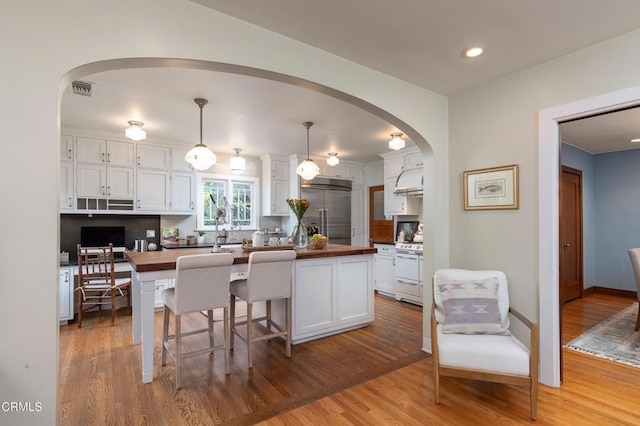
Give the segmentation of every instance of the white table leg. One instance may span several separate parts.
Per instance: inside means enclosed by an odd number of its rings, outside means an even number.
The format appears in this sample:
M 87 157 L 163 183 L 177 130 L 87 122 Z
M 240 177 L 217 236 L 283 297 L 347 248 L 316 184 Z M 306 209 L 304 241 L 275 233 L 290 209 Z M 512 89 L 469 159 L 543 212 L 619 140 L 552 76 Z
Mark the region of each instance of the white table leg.
M 155 280 L 140 281 L 141 332 L 142 342 L 142 369 L 143 383 L 149 383 L 153 381 L 153 357 L 154 335 L 154 318 L 155 296 Z
M 133 344 L 136 345 L 141 343 L 141 294 L 140 283 L 138 279 L 138 275 L 134 272 L 132 275 L 132 332 Z

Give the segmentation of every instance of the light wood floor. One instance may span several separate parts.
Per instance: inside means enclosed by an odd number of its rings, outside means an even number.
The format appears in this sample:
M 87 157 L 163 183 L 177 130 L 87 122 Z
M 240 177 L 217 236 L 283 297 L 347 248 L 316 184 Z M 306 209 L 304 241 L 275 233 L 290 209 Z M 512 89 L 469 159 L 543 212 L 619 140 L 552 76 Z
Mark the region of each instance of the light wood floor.
M 140 349 L 130 344 L 130 317 L 119 317 L 115 328 L 108 327 L 107 317 L 97 318 L 79 331 L 75 325 L 61 327 L 60 378 L 58 423 L 71 425 L 114 424 L 257 424 L 275 425 L 322 424 L 364 425 L 393 424 L 409 425 L 428 424 L 514 424 L 535 423 L 528 419 L 528 393 L 523 388 L 442 377 L 440 405 L 434 405 L 431 380 L 431 359 L 420 352 L 421 308 L 376 296 L 376 321 L 368 328 L 295 346 L 291 360 L 284 358 L 282 343 L 270 342 L 255 350 L 254 371 L 248 374 L 245 365 L 246 359 L 240 341 L 232 358 L 232 375 L 224 377 L 222 357 L 195 359 L 185 362 L 184 387 L 174 398 L 171 394 L 174 366 L 158 366 L 159 344 L 156 350 L 155 382 L 147 385 L 140 383 Z M 540 387 L 537 424 L 543 425 L 636 425 L 640 424 L 640 369 L 564 350 L 564 383 L 560 389 Z M 567 304 L 564 310 L 563 343 L 569 340 L 634 302 L 629 299 L 596 294 Z

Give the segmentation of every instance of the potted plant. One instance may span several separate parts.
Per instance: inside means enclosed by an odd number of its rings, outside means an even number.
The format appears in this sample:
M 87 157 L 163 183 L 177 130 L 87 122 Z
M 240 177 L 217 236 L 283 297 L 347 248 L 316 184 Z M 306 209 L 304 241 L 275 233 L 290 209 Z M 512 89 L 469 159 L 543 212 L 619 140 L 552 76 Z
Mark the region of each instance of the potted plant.
M 197 244 L 202 244 L 204 243 L 204 239 L 205 231 L 201 230 L 196 230 L 197 234 Z

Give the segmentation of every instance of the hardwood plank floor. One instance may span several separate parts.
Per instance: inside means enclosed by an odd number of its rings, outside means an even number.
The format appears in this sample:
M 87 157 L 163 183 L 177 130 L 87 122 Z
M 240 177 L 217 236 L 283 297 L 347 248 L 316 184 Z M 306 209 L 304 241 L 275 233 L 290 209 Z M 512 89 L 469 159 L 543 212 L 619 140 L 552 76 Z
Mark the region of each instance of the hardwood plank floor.
M 540 386 L 537 422 L 529 419 L 528 393 L 524 388 L 459 379 L 441 378 L 441 404 L 434 404 L 431 378 L 431 359 L 427 358 L 375 379 L 265 421 L 263 425 L 359 424 L 446 425 L 515 424 L 534 423 L 540 425 L 640 425 L 640 413 L 638 406 L 640 391 L 640 369 L 564 349 L 564 382 L 559 389 Z M 564 306 L 563 343 L 568 342 L 605 319 L 633 303 L 631 299 L 595 294 L 572 302 Z
M 159 336 L 156 340 L 154 383 L 145 385 L 141 383 L 139 347 L 131 345 L 131 317 L 118 316 L 116 327 L 109 327 L 108 316 L 89 321 L 79 330 L 74 323 L 60 328 L 60 378 L 58 423 L 72 425 L 246 424 L 285 425 L 343 424 L 347 425 L 376 424 L 528 424 L 528 394 L 524 388 L 442 377 L 440 405 L 434 405 L 431 378 L 431 358 L 420 351 L 422 308 L 376 295 L 376 321 L 367 328 L 294 346 L 292 359 L 285 358 L 283 343 L 275 341 L 256 346 L 253 372 L 247 372 L 245 344 L 237 342 L 230 376 L 223 375 L 224 361 L 218 352 L 215 357 L 197 357 L 186 361 L 183 376 L 184 388 L 174 397 L 172 393 L 174 366 L 159 367 Z M 540 387 L 537 424 L 640 425 L 640 414 L 637 403 L 640 392 L 640 369 L 565 350 L 564 383 L 560 389 Z M 630 299 L 596 294 L 567 304 L 564 309 L 563 343 L 633 303 Z M 161 315 L 156 315 L 156 336 L 160 335 Z

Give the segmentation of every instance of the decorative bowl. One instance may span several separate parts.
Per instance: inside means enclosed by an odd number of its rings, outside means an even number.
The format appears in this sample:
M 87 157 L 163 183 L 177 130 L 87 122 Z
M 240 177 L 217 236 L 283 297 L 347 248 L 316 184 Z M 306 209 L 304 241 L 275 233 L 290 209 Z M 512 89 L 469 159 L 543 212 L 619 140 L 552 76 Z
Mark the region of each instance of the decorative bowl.
M 309 246 L 313 249 L 322 249 L 326 247 L 328 241 L 327 237 L 323 237 L 321 238 L 309 238 L 308 242 Z

